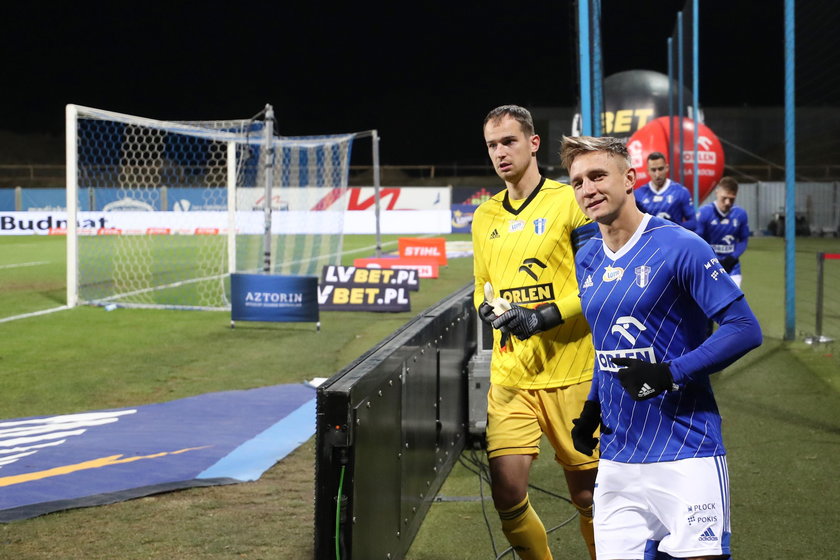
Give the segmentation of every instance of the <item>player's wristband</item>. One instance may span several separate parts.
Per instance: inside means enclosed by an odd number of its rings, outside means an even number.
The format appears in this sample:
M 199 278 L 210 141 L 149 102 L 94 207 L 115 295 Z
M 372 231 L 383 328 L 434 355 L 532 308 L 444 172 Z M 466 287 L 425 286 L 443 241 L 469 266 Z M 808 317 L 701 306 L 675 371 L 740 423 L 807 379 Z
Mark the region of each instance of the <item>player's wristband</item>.
M 535 311 L 540 315 L 541 321 L 541 330 L 544 331 L 548 330 L 563 323 L 563 319 L 558 307 L 555 303 L 549 303 L 547 304 L 541 305 L 535 308 Z

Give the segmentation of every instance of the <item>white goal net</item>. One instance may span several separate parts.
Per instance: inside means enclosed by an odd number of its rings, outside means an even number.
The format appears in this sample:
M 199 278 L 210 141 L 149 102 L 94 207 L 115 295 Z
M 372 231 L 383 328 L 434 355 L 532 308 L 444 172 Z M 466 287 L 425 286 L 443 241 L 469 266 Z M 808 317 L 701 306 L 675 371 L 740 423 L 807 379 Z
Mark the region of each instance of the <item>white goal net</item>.
M 229 309 L 230 272 L 317 275 L 322 265 L 336 263 L 340 253 L 352 141 L 358 134 L 294 138 L 274 137 L 269 119 L 181 122 L 161 121 L 73 105 L 67 106 L 68 303 L 138 307 Z

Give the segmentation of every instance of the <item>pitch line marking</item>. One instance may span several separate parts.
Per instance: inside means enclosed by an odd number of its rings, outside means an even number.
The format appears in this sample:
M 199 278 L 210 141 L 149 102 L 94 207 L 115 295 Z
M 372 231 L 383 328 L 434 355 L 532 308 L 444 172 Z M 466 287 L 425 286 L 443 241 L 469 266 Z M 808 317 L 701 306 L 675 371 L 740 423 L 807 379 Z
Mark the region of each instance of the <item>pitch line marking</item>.
M 26 267 L 50 264 L 49 261 L 37 261 L 35 262 L 19 263 L 3 265 L 0 265 L 0 269 L 6 269 Z

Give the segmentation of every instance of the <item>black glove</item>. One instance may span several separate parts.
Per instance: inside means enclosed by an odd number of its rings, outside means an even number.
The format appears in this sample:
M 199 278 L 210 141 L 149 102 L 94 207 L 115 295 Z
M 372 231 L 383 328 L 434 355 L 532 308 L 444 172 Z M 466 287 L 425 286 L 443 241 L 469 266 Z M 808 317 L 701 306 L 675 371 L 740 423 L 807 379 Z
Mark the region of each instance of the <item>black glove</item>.
M 598 438 L 594 438 L 594 433 L 601 423 L 601 408 L 599 402 L 587 400 L 584 405 L 579 417 L 572 420 L 574 426 L 571 431 L 571 435 L 575 449 L 581 453 L 589 456 L 593 455 L 594 450 L 598 443 Z
M 493 310 L 491 305 L 485 301 L 486 302 L 482 302 L 478 308 L 478 314 L 482 321 L 492 326 L 493 321 L 497 320 L 497 316 Z
M 480 304 L 478 310 L 479 316 L 482 321 L 493 327 L 493 323 L 498 317 L 494 311 L 492 306 L 486 301 L 485 301 Z M 502 335 L 500 341 L 500 347 L 504 348 L 506 346 L 509 336 L 509 332 L 505 326 L 501 328 Z
M 554 303 L 542 305 L 532 309 L 514 305 L 511 309 L 507 311 L 494 320 L 492 324 L 493 328 L 507 330 L 522 341 L 531 336 L 557 326 L 563 322 L 560 312 Z
M 721 265 L 727 273 L 730 273 L 738 263 L 738 258 L 731 255 L 728 255 L 719 260 Z
M 626 366 L 618 371 L 619 381 L 632 398 L 637 401 L 646 400 L 655 397 L 664 392 L 678 389 L 674 383 L 668 364 L 662 363 L 650 363 L 642 360 L 631 358 L 612 358 L 612 362 L 618 366 Z

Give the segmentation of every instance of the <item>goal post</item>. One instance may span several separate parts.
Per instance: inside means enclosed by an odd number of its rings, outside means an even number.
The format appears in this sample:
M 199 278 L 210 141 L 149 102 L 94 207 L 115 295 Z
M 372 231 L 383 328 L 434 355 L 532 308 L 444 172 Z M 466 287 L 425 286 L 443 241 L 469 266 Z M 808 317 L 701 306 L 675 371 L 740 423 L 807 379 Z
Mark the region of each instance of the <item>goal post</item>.
M 368 132 L 326 136 L 284 137 L 268 134 L 274 123 L 265 118 L 271 106 L 251 119 L 207 121 L 163 121 L 75 105 L 66 106 L 67 213 L 67 306 L 83 304 L 186 309 L 229 309 L 231 272 L 260 272 L 315 275 L 323 264 L 335 264 L 340 257 L 352 142 Z

